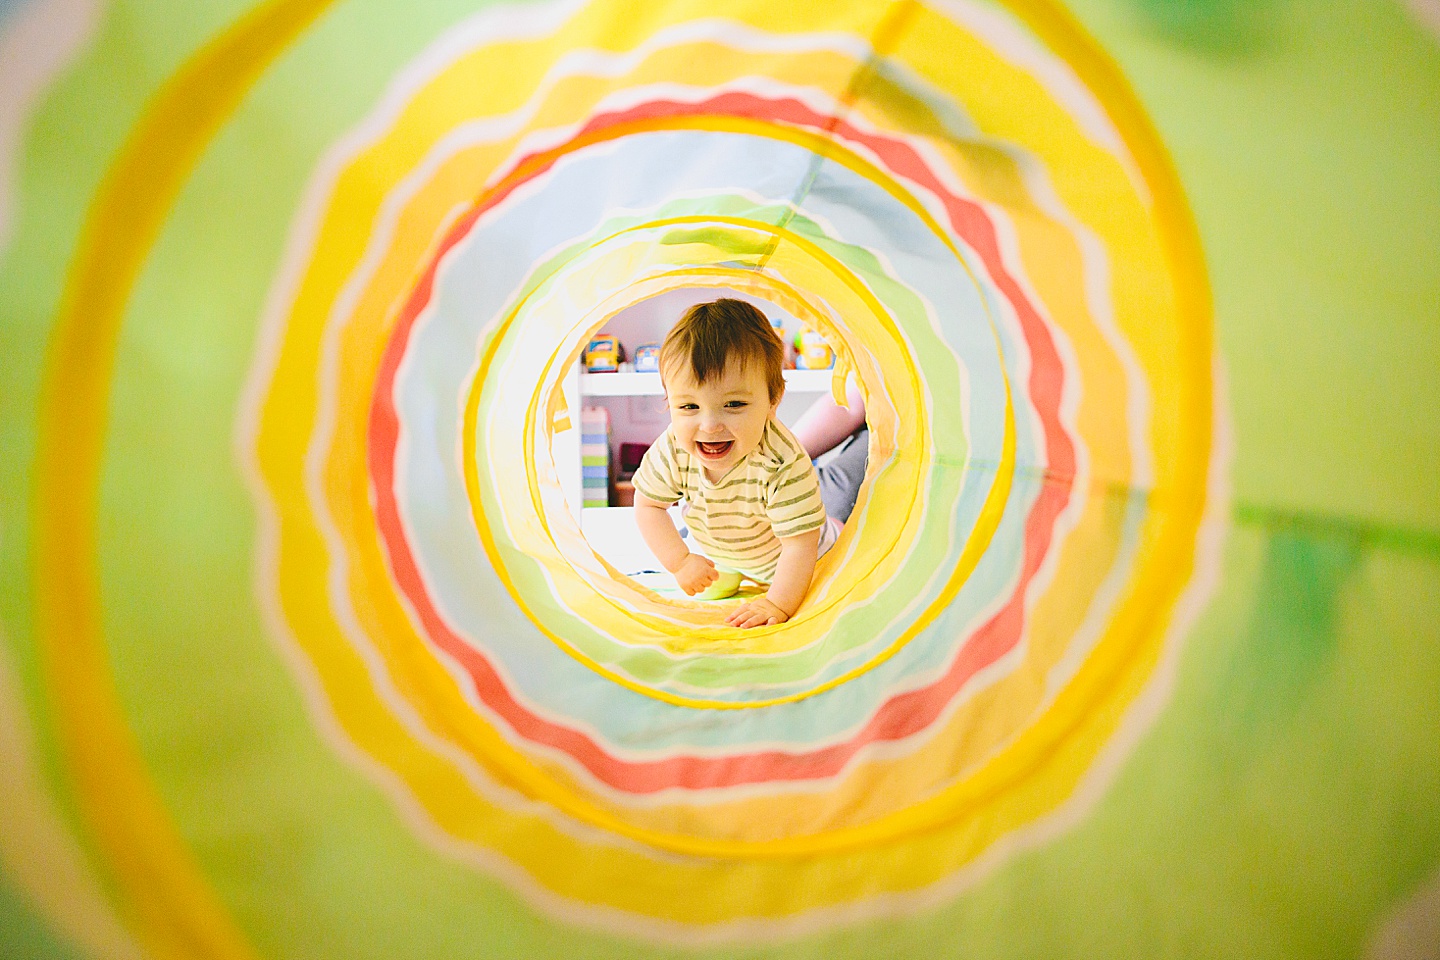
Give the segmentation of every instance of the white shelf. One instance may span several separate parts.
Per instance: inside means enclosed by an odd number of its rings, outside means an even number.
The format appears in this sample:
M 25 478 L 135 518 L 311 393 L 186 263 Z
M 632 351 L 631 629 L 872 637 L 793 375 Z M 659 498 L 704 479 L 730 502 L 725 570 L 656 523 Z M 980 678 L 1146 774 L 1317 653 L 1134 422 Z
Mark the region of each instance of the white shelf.
M 659 374 L 651 372 L 615 372 L 611 373 L 581 373 L 579 391 L 582 396 L 663 396 L 663 388 Z M 783 370 L 788 391 L 803 393 L 822 393 L 830 391 L 833 370 L 797 370 Z

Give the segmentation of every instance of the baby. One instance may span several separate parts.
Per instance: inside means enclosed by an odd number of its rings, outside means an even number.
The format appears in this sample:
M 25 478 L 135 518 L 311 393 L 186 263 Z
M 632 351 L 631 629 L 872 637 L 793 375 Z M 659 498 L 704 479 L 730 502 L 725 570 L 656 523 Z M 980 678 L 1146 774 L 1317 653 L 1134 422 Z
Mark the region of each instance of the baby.
M 763 313 L 748 303 L 730 298 L 692 306 L 666 337 L 658 358 L 672 423 L 647 452 L 634 476 L 636 524 L 647 545 L 687 595 L 728 596 L 737 590 L 741 574 L 769 585 L 766 593 L 739 606 L 725 619 L 740 628 L 782 623 L 795 614 L 808 588 L 817 558 L 835 542 L 838 526 L 827 518 L 812 462 L 794 436 L 774 418 L 784 392 L 782 343 Z M 689 551 L 666 511 L 680 500 L 687 527 L 710 558 Z

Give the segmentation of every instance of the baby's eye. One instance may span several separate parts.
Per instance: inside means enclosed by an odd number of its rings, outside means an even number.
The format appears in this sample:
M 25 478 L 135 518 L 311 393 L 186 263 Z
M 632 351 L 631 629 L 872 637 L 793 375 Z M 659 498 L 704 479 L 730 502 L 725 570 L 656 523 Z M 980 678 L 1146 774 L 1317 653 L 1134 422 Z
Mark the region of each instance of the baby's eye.
M 698 404 L 692 403 L 682 403 L 677 406 L 677 409 L 684 411 L 693 411 L 698 410 Z
M 726 403 L 726 408 L 744 408 L 749 404 L 745 401 L 737 400 L 731 400 Z

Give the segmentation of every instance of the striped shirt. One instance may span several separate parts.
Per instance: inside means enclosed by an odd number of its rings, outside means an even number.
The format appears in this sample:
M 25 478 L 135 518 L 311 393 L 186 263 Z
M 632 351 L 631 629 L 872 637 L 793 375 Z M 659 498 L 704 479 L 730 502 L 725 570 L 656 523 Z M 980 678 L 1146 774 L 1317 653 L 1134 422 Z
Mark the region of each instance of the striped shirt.
M 648 450 L 633 478 L 635 490 L 649 499 L 668 504 L 680 500 L 686 523 L 695 539 L 719 568 L 737 571 L 763 583 L 772 580 L 781 551 L 780 540 L 820 529 L 823 536 L 830 531 L 813 464 L 793 434 L 771 418 L 756 448 L 717 483 L 710 483 L 697 459 L 677 446 L 669 429 Z

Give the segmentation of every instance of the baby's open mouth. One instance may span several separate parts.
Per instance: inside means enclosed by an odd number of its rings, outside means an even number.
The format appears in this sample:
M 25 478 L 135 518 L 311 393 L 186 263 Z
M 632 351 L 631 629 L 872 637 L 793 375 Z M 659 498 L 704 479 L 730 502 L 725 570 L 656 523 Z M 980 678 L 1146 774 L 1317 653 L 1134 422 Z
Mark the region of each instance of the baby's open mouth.
M 725 455 L 733 445 L 733 441 L 711 442 L 697 441 L 697 447 L 702 454 L 708 457 L 719 457 Z

